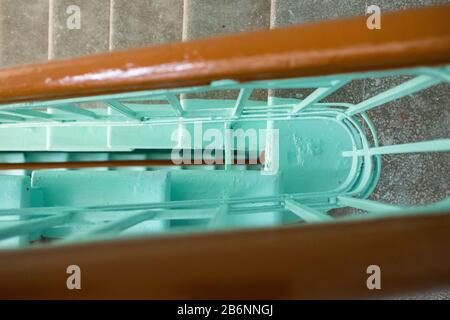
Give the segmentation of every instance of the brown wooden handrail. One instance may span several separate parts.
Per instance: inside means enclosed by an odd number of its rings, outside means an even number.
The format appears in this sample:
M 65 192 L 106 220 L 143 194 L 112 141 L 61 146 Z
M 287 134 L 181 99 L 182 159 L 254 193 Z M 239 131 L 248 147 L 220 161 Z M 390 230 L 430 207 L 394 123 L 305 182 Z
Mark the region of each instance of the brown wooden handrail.
M 0 253 L 0 298 L 6 299 L 27 298 L 152 298 L 163 299 L 186 298 L 276 298 L 332 298 L 377 297 L 411 291 L 450 285 L 450 211 L 449 213 L 390 217 L 381 219 L 346 222 L 243 231 L 218 232 L 211 234 L 174 236 L 149 239 L 119 240 L 71 245 L 28 249 Z M 73 264 L 79 265 L 82 271 L 82 290 L 68 290 L 66 286 L 66 267 Z M 367 267 L 373 263 L 381 267 L 381 290 L 367 290 Z
M 327 75 L 331 74 L 450 63 L 450 25 L 448 21 L 450 6 L 439 6 L 388 13 L 383 13 L 381 30 L 368 30 L 365 16 L 296 26 L 272 30 L 245 33 L 187 42 L 161 45 L 152 47 L 128 50 L 38 64 L 0 69 L 0 103 L 103 94 L 147 89 L 168 88 L 197 85 L 205 85 L 215 80 L 228 79 L 243 81 L 276 78 Z

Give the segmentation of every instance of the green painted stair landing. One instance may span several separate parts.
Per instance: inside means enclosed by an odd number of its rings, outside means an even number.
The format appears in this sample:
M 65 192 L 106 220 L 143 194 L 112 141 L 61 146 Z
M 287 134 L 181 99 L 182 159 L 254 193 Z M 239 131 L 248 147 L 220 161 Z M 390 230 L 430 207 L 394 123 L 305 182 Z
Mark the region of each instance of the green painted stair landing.
M 132 236 L 162 235 L 183 232 L 213 232 L 217 230 L 313 223 L 333 223 L 342 219 L 376 218 L 380 216 L 450 209 L 450 199 L 422 208 L 404 208 L 367 199 L 376 186 L 381 170 L 381 155 L 396 153 L 439 152 L 450 151 L 450 139 L 410 142 L 405 144 L 380 146 L 374 126 L 365 112 L 441 83 L 448 90 L 450 67 L 434 67 L 320 77 L 274 80 L 239 83 L 229 80 L 216 81 L 207 86 L 115 94 L 111 95 L 0 105 L 0 158 L 2 162 L 64 161 L 105 159 L 167 159 L 172 150 L 205 150 L 211 141 L 202 138 L 199 143 L 191 141 L 200 125 L 202 130 L 213 129 L 224 138 L 217 149 L 224 157 L 224 165 L 151 167 L 87 170 L 43 170 L 0 175 L 0 238 L 2 246 L 13 248 L 30 245 L 43 238 L 55 240 L 51 244 L 57 244 Z M 403 82 L 358 103 L 335 101 L 333 97 L 353 81 L 382 78 L 401 75 Z M 254 100 L 251 93 L 260 90 L 307 89 L 311 92 L 302 99 L 271 98 L 267 101 Z M 233 154 L 258 155 L 265 151 L 265 164 L 259 167 L 232 166 Z M 235 92 L 235 100 L 183 99 L 179 96 L 192 96 L 224 90 Z M 369 214 L 340 218 L 330 216 L 330 210 L 343 207 L 357 208 Z M 246 137 L 257 131 L 258 144 L 238 143 L 242 133 Z

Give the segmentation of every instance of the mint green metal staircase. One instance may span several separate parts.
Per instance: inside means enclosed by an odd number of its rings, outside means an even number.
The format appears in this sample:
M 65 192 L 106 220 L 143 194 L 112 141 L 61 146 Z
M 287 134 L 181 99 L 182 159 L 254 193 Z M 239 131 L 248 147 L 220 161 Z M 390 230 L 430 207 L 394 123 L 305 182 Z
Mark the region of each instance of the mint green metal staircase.
M 215 150 L 215 158 L 223 159 L 223 163 L 197 167 L 177 165 L 166 167 L 138 167 L 119 170 L 38 170 L 22 175 L 0 175 L 0 237 L 2 246 L 12 248 L 28 245 L 42 239 L 52 239 L 54 244 L 99 239 L 187 232 L 211 232 L 215 230 L 270 226 L 297 223 L 335 223 L 341 220 L 379 217 L 379 211 L 389 215 L 415 213 L 417 208 L 405 208 L 367 200 L 377 184 L 381 168 L 380 156 L 385 154 L 450 151 L 450 139 L 433 140 L 386 146 L 379 146 L 375 127 L 365 112 L 437 84 L 450 82 L 450 70 L 447 66 L 305 78 L 273 80 L 239 83 L 229 80 L 216 81 L 207 86 L 136 92 L 25 103 L 4 104 L 0 106 L 0 149 L 4 158 L 20 153 L 25 161 L 67 161 L 68 157 L 112 159 L 124 158 L 149 159 L 167 158 L 173 150 L 207 149 L 210 141 L 203 139 L 194 146 L 191 140 L 196 134 L 196 126 L 209 129 L 225 138 Z M 332 94 L 351 82 L 360 79 L 388 77 L 403 76 L 406 80 L 400 84 L 356 104 L 331 100 Z M 260 89 L 296 89 L 310 88 L 314 90 L 303 99 L 270 98 L 267 102 L 251 99 L 252 91 Z M 231 90 L 237 94 L 236 100 L 180 99 L 182 95 Z M 265 152 L 264 164 L 256 167 L 234 165 L 238 154 L 257 156 Z M 328 212 L 341 207 L 357 208 L 370 214 L 335 218 Z M 428 212 L 450 209 L 450 199 L 425 207 Z M 258 144 L 252 146 L 244 142 L 253 129 L 258 131 Z

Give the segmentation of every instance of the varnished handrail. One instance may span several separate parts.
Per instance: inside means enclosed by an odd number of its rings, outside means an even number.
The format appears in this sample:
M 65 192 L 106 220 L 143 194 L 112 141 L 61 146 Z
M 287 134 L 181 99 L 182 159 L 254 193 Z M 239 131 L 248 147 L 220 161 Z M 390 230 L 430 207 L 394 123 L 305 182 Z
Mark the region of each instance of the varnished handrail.
M 0 252 L 0 298 L 6 299 L 25 298 L 155 298 L 159 299 L 190 298 L 339 298 L 388 296 L 392 294 L 450 285 L 450 217 L 450 213 L 401 216 L 370 220 L 244 231 L 236 231 L 207 234 L 102 242 L 6 252 Z M 66 285 L 66 267 L 75 264 L 81 267 L 82 290 L 67 290 Z M 378 265 L 381 269 L 381 290 L 369 290 L 366 285 L 367 269 L 371 265 Z
M 364 16 L 277 29 L 224 36 L 208 39 L 114 52 L 33 65 L 13 67 L 0 70 L 0 103 L 72 97 L 149 89 L 168 88 L 208 84 L 213 80 L 232 79 L 238 81 L 293 77 L 316 76 L 343 73 L 450 63 L 450 25 L 448 21 L 450 6 L 440 6 L 389 13 L 383 13 L 381 30 L 368 30 Z

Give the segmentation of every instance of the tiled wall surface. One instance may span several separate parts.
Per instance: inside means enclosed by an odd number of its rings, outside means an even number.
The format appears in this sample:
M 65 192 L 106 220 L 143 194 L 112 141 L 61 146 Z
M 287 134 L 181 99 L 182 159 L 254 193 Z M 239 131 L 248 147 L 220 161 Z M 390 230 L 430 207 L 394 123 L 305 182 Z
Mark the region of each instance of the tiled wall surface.
M 241 0 L 222 1 L 212 0 L 185 0 L 184 16 L 185 20 L 183 34 L 183 39 L 188 40 L 207 37 L 213 35 L 218 35 L 260 29 L 269 29 L 270 25 L 271 0 L 259 0 L 255 1 Z
M 109 36 L 110 0 L 49 0 L 50 7 L 49 50 L 49 59 L 60 59 L 89 54 L 97 53 L 109 50 Z M 71 27 L 70 24 L 74 16 L 75 12 L 70 10 L 72 6 L 76 6 L 80 8 L 79 12 L 80 29 Z
M 4 66 L 42 61 L 48 59 L 49 0 L 34 0 L 30 1 L 22 0 L 0 0 L 0 66 Z
M 183 0 L 111 0 L 111 16 L 110 48 L 113 50 L 133 47 L 137 47 L 168 42 L 182 41 L 183 15 Z

